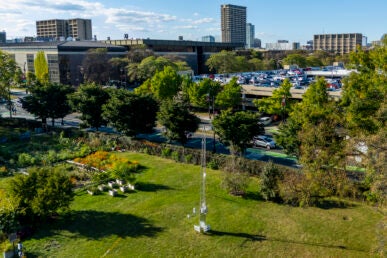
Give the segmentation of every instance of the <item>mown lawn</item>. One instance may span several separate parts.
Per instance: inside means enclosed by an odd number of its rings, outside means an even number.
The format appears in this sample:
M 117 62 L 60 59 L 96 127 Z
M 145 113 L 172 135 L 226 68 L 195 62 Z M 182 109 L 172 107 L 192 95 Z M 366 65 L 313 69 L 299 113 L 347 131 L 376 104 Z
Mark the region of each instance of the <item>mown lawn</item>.
M 377 251 L 383 248 L 380 238 L 383 233 L 381 229 L 382 216 L 373 208 L 360 203 L 342 202 L 338 205 L 335 201 L 327 202 L 323 208 L 301 208 L 260 201 L 258 194 L 258 180 L 251 178 L 248 198 L 230 196 L 221 186 L 221 172 L 207 169 L 207 199 L 209 212 L 206 219 L 212 230 L 207 234 L 200 234 L 194 231 L 193 226 L 198 223 L 198 216 L 191 215 L 194 206 L 198 211 L 200 184 L 200 167 L 196 166 L 176 163 L 174 161 L 137 153 L 121 153 L 147 167 L 137 175 L 136 192 L 124 194 L 114 197 L 105 194 L 94 196 L 88 195 L 85 190 L 78 190 L 72 206 L 72 214 L 47 224 L 39 229 L 30 239 L 24 241 L 28 257 L 375 257 Z

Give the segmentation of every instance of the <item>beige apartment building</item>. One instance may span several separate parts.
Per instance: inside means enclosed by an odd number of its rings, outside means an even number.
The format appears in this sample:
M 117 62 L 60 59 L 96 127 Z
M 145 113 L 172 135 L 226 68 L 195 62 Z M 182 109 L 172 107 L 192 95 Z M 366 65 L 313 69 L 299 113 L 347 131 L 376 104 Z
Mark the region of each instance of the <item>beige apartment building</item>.
M 339 54 L 346 54 L 356 50 L 356 46 L 362 46 L 363 39 L 363 35 L 360 33 L 345 33 L 341 34 L 324 34 L 314 35 L 313 46 L 313 50 L 322 50 Z
M 37 38 L 46 39 L 54 39 L 58 40 L 62 38 L 67 39 L 65 38 L 71 37 L 77 40 L 92 40 L 92 25 L 90 19 L 81 19 L 77 18 L 75 19 L 71 19 L 67 20 L 57 19 L 36 21 Z

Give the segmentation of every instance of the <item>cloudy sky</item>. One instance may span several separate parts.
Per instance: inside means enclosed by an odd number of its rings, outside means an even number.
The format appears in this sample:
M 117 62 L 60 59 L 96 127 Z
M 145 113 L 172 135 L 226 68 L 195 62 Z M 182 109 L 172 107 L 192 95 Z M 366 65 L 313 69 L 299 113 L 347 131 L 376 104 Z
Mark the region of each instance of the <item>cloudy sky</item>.
M 17 37 L 36 36 L 36 20 L 56 19 L 87 18 L 92 20 L 93 34 L 100 40 L 105 39 L 109 36 L 113 39 L 122 39 L 124 34 L 128 33 L 130 38 L 176 39 L 181 35 L 187 40 L 200 40 L 203 35 L 212 35 L 220 40 L 220 4 L 235 4 L 247 7 L 247 21 L 255 25 L 255 35 L 265 43 L 274 42 L 279 39 L 283 39 L 304 44 L 307 40 L 312 39 L 314 34 L 331 33 L 362 33 L 367 36 L 369 41 L 380 39 L 383 34 L 387 32 L 387 0 L 370 0 L 366 1 L 354 0 L 326 0 L 322 1 L 308 0 L 232 0 L 228 1 L 210 0 L 101 0 L 97 1 L 83 0 L 3 0 L 0 6 L 0 31 L 6 31 L 8 39 Z

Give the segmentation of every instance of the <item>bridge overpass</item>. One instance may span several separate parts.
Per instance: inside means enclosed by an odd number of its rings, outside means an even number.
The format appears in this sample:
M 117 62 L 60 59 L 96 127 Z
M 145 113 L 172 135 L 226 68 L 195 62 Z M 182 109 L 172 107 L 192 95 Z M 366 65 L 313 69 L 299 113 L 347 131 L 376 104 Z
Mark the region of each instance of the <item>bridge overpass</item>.
M 242 86 L 244 97 L 243 102 L 246 107 L 253 107 L 254 105 L 252 101 L 255 99 L 258 99 L 264 97 L 268 97 L 272 96 L 272 92 L 277 88 L 273 87 L 260 87 L 246 84 Z M 306 89 L 291 89 L 290 91 L 292 95 L 292 99 L 302 99 L 302 95 L 306 92 Z M 335 99 L 335 100 L 339 100 L 341 97 L 341 91 L 328 91 L 328 95 Z

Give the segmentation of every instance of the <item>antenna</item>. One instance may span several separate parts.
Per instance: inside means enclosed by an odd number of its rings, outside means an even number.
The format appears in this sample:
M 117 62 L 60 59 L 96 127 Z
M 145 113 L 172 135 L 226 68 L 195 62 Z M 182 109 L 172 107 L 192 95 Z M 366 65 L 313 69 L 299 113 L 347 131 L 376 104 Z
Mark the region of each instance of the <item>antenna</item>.
M 208 210 L 206 204 L 205 188 L 206 176 L 206 136 L 204 133 L 202 137 L 201 159 L 201 171 L 202 179 L 200 193 L 200 198 L 199 219 L 199 225 L 194 225 L 195 232 L 196 231 L 200 233 L 202 232 L 204 233 L 209 231 L 210 230 L 210 226 L 206 224 L 206 217 Z

